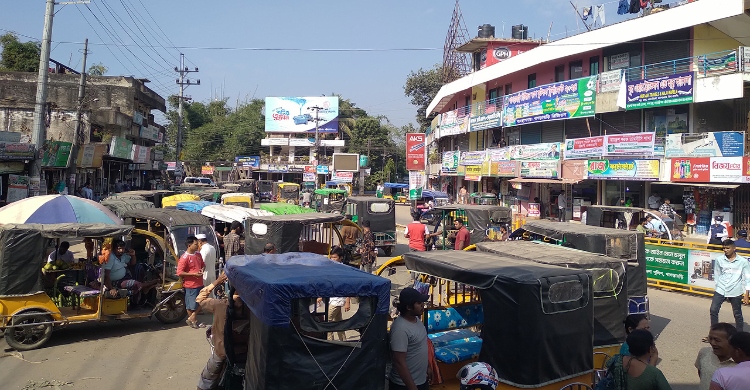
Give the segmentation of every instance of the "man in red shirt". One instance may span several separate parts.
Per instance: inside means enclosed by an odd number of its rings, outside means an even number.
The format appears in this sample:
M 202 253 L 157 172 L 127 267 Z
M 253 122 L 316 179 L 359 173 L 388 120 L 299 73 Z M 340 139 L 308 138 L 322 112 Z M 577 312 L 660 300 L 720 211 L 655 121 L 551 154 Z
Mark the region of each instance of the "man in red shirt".
M 462 250 L 470 245 L 470 235 L 468 230 L 465 226 L 462 218 L 456 218 L 454 221 L 454 227 L 458 230 L 456 234 L 455 246 L 454 249 L 457 250 Z
M 413 213 L 413 222 L 406 226 L 404 236 L 409 239 L 409 247 L 411 251 L 426 251 L 425 239 L 431 236 L 428 229 L 427 225 L 422 224 L 419 213 Z
M 201 327 L 197 323 L 196 318 L 198 307 L 196 299 L 200 291 L 203 287 L 203 273 L 205 266 L 201 255 L 198 249 L 198 239 L 194 236 L 188 236 L 185 242 L 186 246 L 186 250 L 180 258 L 178 264 L 177 271 L 177 275 L 182 278 L 185 291 L 185 300 L 188 316 L 186 323 L 193 328 L 197 328 Z

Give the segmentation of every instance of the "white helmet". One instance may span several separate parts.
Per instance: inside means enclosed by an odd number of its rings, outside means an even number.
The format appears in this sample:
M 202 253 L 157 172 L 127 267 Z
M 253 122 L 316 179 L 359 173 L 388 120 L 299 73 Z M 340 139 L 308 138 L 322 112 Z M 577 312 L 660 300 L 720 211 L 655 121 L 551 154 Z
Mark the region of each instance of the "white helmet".
M 495 390 L 499 382 L 499 379 L 497 373 L 493 367 L 486 363 L 480 362 L 474 362 L 466 365 L 459 370 L 457 376 L 461 383 L 460 390 Z

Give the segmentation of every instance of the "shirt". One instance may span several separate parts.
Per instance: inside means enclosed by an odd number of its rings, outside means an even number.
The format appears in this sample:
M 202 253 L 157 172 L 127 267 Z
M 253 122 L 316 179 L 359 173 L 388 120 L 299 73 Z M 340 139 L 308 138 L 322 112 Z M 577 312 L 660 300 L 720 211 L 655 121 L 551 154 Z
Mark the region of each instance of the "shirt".
M 641 390 L 645 389 L 654 390 L 671 390 L 671 387 L 662 372 L 657 368 L 648 364 L 644 371 L 637 377 L 627 375 L 627 390 Z
M 723 253 L 715 259 L 714 270 L 714 279 L 716 283 L 715 292 L 725 297 L 734 297 L 741 296 L 746 291 L 750 291 L 750 262 L 736 253 L 734 261 L 729 261 Z
M 470 236 L 468 230 L 464 225 L 459 230 L 456 235 L 456 239 L 454 249 L 457 250 L 462 250 L 470 245 Z M 461 246 L 461 242 L 463 242 L 463 246 Z
M 659 207 L 659 211 L 662 215 L 663 214 L 667 215 L 671 217 L 674 213 L 674 209 L 673 208 L 670 204 L 664 203 Z
M 178 263 L 177 272 L 178 276 L 182 273 L 195 273 L 202 272 L 205 267 L 201 254 L 198 251 L 190 255 L 186 250 L 180 258 Z M 188 288 L 199 288 L 203 287 L 203 280 L 202 276 L 182 276 L 183 282 L 183 287 Z
M 203 278 L 204 284 L 207 285 L 211 283 L 216 280 L 216 272 L 217 254 L 216 250 L 211 244 L 206 243 L 200 248 L 200 253 L 205 265 L 205 270 Z
M 709 229 L 709 233 L 707 243 L 711 243 L 710 242 L 711 239 L 716 238 L 723 240 L 724 238 L 728 236 L 727 227 L 722 224 L 713 224 L 715 225 L 711 225 Z
M 397 352 L 406 352 L 406 364 L 413 380 L 417 386 L 424 384 L 427 380 L 426 376 L 428 368 L 428 355 L 427 334 L 425 326 L 418 318 L 416 322 L 411 322 L 400 316 L 393 320 L 390 333 L 390 346 L 392 351 Z M 395 384 L 404 385 L 404 381 L 400 377 L 396 369 L 392 368 L 390 378 Z
M 226 357 L 226 354 L 224 346 L 224 329 L 226 322 L 226 315 L 228 304 L 227 299 L 216 299 L 210 298 L 211 288 L 205 286 L 199 293 L 195 301 L 200 305 L 201 310 L 204 310 L 213 314 L 213 321 L 211 331 L 211 335 L 216 355 L 222 359 Z
M 373 231 L 369 231 L 364 234 L 362 242 L 361 265 L 367 265 L 375 263 L 376 257 L 376 249 L 374 241 L 374 236 L 372 232 Z
M 404 234 L 404 237 L 409 238 L 409 248 L 411 248 L 420 251 L 426 251 L 425 242 L 425 238 L 429 233 L 428 227 L 420 222 L 415 221 L 406 226 Z
M 720 385 L 723 390 L 745 390 L 750 389 L 750 361 L 744 361 L 733 367 L 726 367 L 718 369 L 714 374 L 712 378 L 712 381 Z
M 719 361 L 718 357 L 713 352 L 712 347 L 703 347 L 699 352 L 695 362 L 695 367 L 699 370 L 700 380 L 699 390 L 709 390 L 711 379 L 718 368 L 735 366 L 736 364 L 731 358 L 723 362 Z
M 558 195 L 558 208 L 563 209 L 567 207 L 566 198 L 565 199 L 565 194 L 562 193 Z
M 228 233 L 224 238 L 224 247 L 227 260 L 228 259 L 233 256 L 239 254 L 240 246 L 240 238 L 237 234 L 233 232 Z
M 110 281 L 114 282 L 121 280 L 126 277 L 127 271 L 127 266 L 131 259 L 130 255 L 124 253 L 119 259 L 114 253 L 110 253 L 109 259 L 106 263 L 102 265 L 102 270 L 110 270 Z
M 355 244 L 359 236 L 359 231 L 356 227 L 352 226 L 345 226 L 341 228 L 341 233 L 344 245 L 351 245 Z
M 660 197 L 655 195 L 651 195 L 648 199 L 647 201 L 650 209 L 658 209 L 659 207 Z
M 93 191 L 91 188 L 85 187 L 82 190 L 83 197 L 90 200 L 93 200 Z
M 56 261 L 57 260 L 61 260 L 65 262 L 66 263 L 70 264 L 74 262 L 74 257 L 73 253 L 69 250 L 67 250 L 63 255 L 59 254 L 57 250 L 54 251 L 49 254 L 47 262 L 52 263 Z

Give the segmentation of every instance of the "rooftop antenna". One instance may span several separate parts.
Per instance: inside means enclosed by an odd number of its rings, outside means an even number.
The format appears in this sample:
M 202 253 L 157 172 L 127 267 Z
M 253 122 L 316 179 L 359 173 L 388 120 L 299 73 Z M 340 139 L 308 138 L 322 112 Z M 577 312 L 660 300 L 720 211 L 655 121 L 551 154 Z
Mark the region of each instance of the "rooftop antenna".
M 448 83 L 460 78 L 469 73 L 470 68 L 469 63 L 469 53 L 459 53 L 456 49 L 469 41 L 469 34 L 462 16 L 458 0 L 456 0 L 450 26 L 445 40 L 443 58 L 443 73 L 442 78 L 444 83 Z

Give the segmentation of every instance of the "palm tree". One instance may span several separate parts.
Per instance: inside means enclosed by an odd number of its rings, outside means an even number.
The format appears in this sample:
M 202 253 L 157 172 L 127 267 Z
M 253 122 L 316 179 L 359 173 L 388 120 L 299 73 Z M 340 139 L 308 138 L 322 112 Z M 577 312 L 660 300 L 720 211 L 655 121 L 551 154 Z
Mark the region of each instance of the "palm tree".
M 349 99 L 345 99 L 339 95 L 334 95 L 339 97 L 339 115 L 338 120 L 339 132 L 345 135 L 345 138 L 351 139 L 352 132 L 356 124 L 357 119 L 368 116 L 366 112 L 363 109 L 356 107 L 356 103 L 351 102 Z

